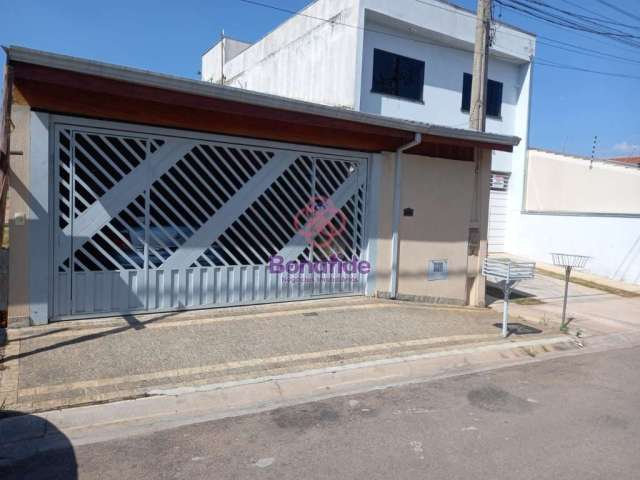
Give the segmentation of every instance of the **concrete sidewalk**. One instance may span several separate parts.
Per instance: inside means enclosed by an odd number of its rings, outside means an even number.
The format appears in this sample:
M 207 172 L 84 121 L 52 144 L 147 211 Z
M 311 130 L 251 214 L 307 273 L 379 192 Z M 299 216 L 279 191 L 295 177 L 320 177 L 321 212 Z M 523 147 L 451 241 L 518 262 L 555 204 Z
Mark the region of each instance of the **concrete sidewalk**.
M 580 285 L 609 293 L 613 293 L 617 292 L 618 296 L 629 297 L 640 297 L 640 284 L 632 284 L 592 274 L 579 269 L 574 269 L 571 274 L 571 282 L 576 285 Z M 536 271 L 540 274 L 547 276 L 551 276 L 563 280 L 565 273 L 565 268 L 544 262 L 536 261 Z M 515 261 L 533 261 L 528 258 L 506 253 L 491 254 L 491 256 L 496 257 L 509 258 Z
M 599 289 L 597 282 L 591 287 L 571 282 L 569 286 L 567 309 L 567 319 L 571 319 L 569 326 L 572 333 L 580 332 L 585 336 L 640 331 L 640 295 L 634 295 L 634 286 L 623 284 L 624 289 L 617 294 L 611 292 L 613 287 L 621 289 L 619 282 L 608 284 Z M 550 329 L 559 327 L 561 321 L 564 290 L 564 280 L 546 274 L 537 269 L 536 278 L 518 283 L 510 303 L 511 322 L 518 317 Z M 496 312 L 501 313 L 503 308 L 503 300 L 489 295 L 487 302 Z M 496 290 L 489 289 L 490 293 L 497 295 Z
M 354 298 L 338 300 L 319 300 L 279 305 L 108 319 L 67 322 L 9 331 L 9 342 L 5 350 L 4 369 L 1 373 L 0 393 L 4 398 L 4 408 L 27 412 L 146 396 L 155 390 L 243 380 L 388 358 L 440 351 L 458 347 L 517 342 L 559 335 L 556 328 L 534 335 L 514 336 L 504 340 L 495 324 L 501 320 L 492 310 L 465 308 L 432 307 L 408 303 Z

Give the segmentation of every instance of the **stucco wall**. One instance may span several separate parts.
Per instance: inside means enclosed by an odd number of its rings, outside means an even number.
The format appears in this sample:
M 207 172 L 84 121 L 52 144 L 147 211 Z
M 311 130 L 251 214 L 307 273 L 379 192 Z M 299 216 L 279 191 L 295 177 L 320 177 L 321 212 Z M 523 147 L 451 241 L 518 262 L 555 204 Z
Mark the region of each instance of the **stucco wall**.
M 476 13 L 454 5 L 446 0 L 433 0 L 417 2 L 413 0 L 360 0 L 361 9 L 387 16 L 405 24 L 410 24 L 415 28 L 405 28 L 403 34 L 407 36 L 414 32 L 427 34 L 435 32 L 439 34 L 432 37 L 435 41 L 442 41 L 443 37 L 447 37 L 451 45 L 472 51 L 475 40 Z M 495 22 L 494 41 L 492 45 L 492 54 L 523 62 L 528 62 L 535 49 L 535 36 L 506 24 L 499 22 Z
M 355 77 L 358 29 L 344 25 L 358 25 L 359 2 L 351 0 L 316 1 L 301 12 L 305 15 L 295 15 L 259 41 L 225 64 L 224 73 L 227 85 L 307 101 L 354 109 L 355 102 Z M 216 62 L 220 62 L 219 55 L 214 51 L 202 57 L 202 79 L 216 81 Z M 332 23 L 318 19 L 331 19 Z
M 28 189 L 30 184 L 29 171 L 29 129 L 31 112 L 29 107 L 13 103 L 11 117 L 13 128 L 11 135 L 10 175 L 9 193 L 10 199 L 8 212 L 9 234 L 9 280 L 8 303 L 8 320 L 10 325 L 20 322 L 27 322 L 29 316 L 28 293 L 28 228 L 27 219 L 29 211 L 28 206 L 29 196 Z
M 415 209 L 412 217 L 401 216 L 399 232 L 400 239 L 398 293 L 404 295 L 454 300 L 465 304 L 467 300 L 467 272 L 468 266 L 467 243 L 473 193 L 474 168 L 472 163 L 410 155 L 403 155 L 402 178 L 402 209 L 409 207 Z M 378 196 L 379 206 L 378 210 L 376 260 L 376 291 L 389 293 L 389 277 L 390 273 L 394 164 L 394 154 L 383 155 L 380 165 L 381 180 L 377 191 L 371 193 Z M 427 265 L 430 260 L 448 260 L 448 278 L 444 280 L 427 280 Z
M 201 75 L 202 80 L 214 83 L 219 83 L 221 75 L 223 58 L 221 57 L 224 50 L 224 58 L 225 62 L 229 61 L 234 58 L 248 48 L 251 44 L 230 38 L 224 38 L 224 40 L 218 42 L 213 46 L 203 55 Z M 225 70 L 225 80 L 227 75 Z
M 528 160 L 525 209 L 531 211 L 633 214 L 640 214 L 640 170 L 597 162 L 591 162 L 585 158 L 574 157 L 538 150 L 529 150 Z
M 467 126 L 469 115 L 461 111 L 462 74 L 472 69 L 475 28 L 475 14 L 442 2 L 417 2 L 413 0 L 318 0 L 287 20 L 273 31 L 225 64 L 225 75 L 228 85 L 293 98 L 401 118 L 463 128 Z M 502 118 L 488 120 L 487 131 L 526 138 L 528 129 L 529 73 L 530 59 L 535 50 L 535 37 L 502 24 L 498 24 L 489 67 L 489 77 L 504 83 Z M 426 61 L 425 103 L 421 104 L 371 93 L 372 53 L 374 46 Z M 218 81 L 220 57 L 214 48 L 202 57 L 202 79 Z M 511 155 L 501 152 L 494 155 L 494 170 L 510 171 Z
M 525 256 L 537 261 L 551 263 L 551 252 L 574 253 L 592 257 L 586 268 L 587 272 L 617 280 L 640 284 L 640 175 L 633 169 L 615 166 L 606 166 L 596 161 L 590 170 L 588 160 L 552 153 L 531 151 L 527 168 L 528 174 L 524 175 L 525 165 L 517 165 L 511 180 L 512 209 L 509 213 L 506 248 L 509 253 Z M 544 207 L 547 211 L 534 211 Z
M 463 72 L 471 73 L 473 66 L 473 52 L 442 46 L 424 43 L 417 37 L 413 40 L 388 35 L 400 34 L 401 30 L 394 30 L 374 22 L 366 22 L 367 29 L 364 34 L 362 86 L 360 109 L 365 112 L 376 113 L 397 118 L 411 119 L 441 125 L 468 127 L 469 113 L 461 111 Z M 426 62 L 423 91 L 423 102 L 412 101 L 371 91 L 373 72 L 373 51 L 377 48 Z M 516 108 L 523 82 L 522 65 L 494 58 L 489 61 L 489 78 L 503 83 L 503 98 L 500 118 L 487 117 L 487 131 L 491 132 L 511 135 L 515 134 L 515 122 Z
M 586 272 L 630 283 L 640 284 L 640 216 L 633 217 L 576 215 L 534 214 L 522 213 L 515 224 L 509 227 L 514 230 L 515 239 L 508 248 L 509 253 L 525 256 L 538 261 L 552 263 L 551 252 L 572 253 L 590 256 L 591 260 L 587 264 Z

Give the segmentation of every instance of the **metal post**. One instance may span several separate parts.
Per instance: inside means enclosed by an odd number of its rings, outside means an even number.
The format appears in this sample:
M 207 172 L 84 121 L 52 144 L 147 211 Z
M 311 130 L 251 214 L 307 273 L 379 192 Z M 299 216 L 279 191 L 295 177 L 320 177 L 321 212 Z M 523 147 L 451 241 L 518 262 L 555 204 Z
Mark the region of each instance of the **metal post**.
M 564 292 L 563 307 L 562 314 L 561 329 L 565 328 L 566 324 L 566 312 L 568 293 L 569 281 L 572 268 L 571 266 L 566 266 L 565 273 L 565 285 Z
M 508 333 L 509 300 L 510 294 L 510 287 L 508 281 L 505 281 L 504 294 L 503 320 L 502 321 L 502 335 L 505 339 L 507 337 Z
M 509 302 L 511 290 L 519 281 L 534 278 L 535 263 L 531 262 L 522 262 L 516 263 L 512 262 L 507 259 L 498 259 L 486 258 L 483 262 L 482 276 L 492 278 L 495 283 L 497 281 L 503 291 L 504 299 L 503 306 L 502 331 L 502 336 L 506 338 L 509 334 L 508 322 L 509 320 Z

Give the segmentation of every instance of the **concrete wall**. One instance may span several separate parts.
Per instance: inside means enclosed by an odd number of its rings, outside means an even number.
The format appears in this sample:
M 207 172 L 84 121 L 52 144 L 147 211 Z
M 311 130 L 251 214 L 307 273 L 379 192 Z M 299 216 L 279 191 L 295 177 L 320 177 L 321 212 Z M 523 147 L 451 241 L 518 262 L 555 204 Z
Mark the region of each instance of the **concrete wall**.
M 27 219 L 29 211 L 28 203 L 29 199 L 30 170 L 29 166 L 30 122 L 31 111 L 29 107 L 14 103 L 12 107 L 11 119 L 13 126 L 11 137 L 11 147 L 9 179 L 9 195 L 10 199 L 8 212 L 9 234 L 9 280 L 8 303 L 8 321 L 10 326 L 18 322 L 27 324 L 29 315 L 28 282 L 29 259 L 28 252 L 28 230 Z
M 293 98 L 417 121 L 467 129 L 470 114 L 461 111 L 463 73 L 472 71 L 475 28 L 475 13 L 435 0 L 423 3 L 409 0 L 317 0 L 301 12 L 314 18 L 293 16 L 265 37 L 225 64 L 225 75 L 229 85 Z M 486 131 L 518 136 L 522 140 L 513 153 L 493 152 L 491 169 L 495 171 L 512 172 L 511 190 L 508 195 L 508 224 L 516 222 L 521 209 L 521 182 L 524 177 L 525 156 L 528 146 L 531 84 L 532 74 L 531 60 L 535 52 L 535 36 L 498 22 L 489 64 L 489 78 L 503 82 L 503 101 L 501 118 L 488 118 Z M 379 48 L 425 61 L 424 104 L 371 93 L 373 48 Z M 213 72 L 219 68 L 220 58 L 212 54 L 203 56 L 203 80 L 219 79 Z M 334 24 L 317 19 L 333 19 Z
M 227 85 L 304 100 L 441 125 L 467 127 L 469 115 L 460 110 L 463 73 L 472 71 L 475 25 L 475 14 L 435 0 L 434 5 L 408 0 L 318 0 L 293 16 L 273 31 L 226 63 L 224 69 Z M 504 83 L 502 117 L 488 120 L 487 130 L 527 138 L 528 110 L 529 84 L 529 63 L 535 49 L 535 37 L 498 23 L 489 69 L 489 77 Z M 371 93 L 372 53 L 375 47 L 416 58 L 426 61 L 424 104 Z M 220 62 L 219 49 L 215 47 L 202 57 L 202 80 L 219 81 Z M 496 155 L 494 170 L 510 171 L 511 155 L 501 153 Z
M 417 2 L 413 0 L 361 0 L 361 9 L 368 11 L 367 16 L 387 19 L 392 19 L 390 26 L 395 26 L 402 31 L 403 36 L 409 36 L 413 34 L 421 36 L 427 41 L 444 44 L 460 49 L 472 51 L 475 39 L 476 13 L 453 5 L 446 1 L 431 0 L 423 2 Z M 528 63 L 535 50 L 535 37 L 528 33 L 500 22 L 495 22 L 495 33 L 492 48 L 492 56 L 511 59 L 515 61 Z
M 201 77 L 203 80 L 219 84 L 221 75 L 223 58 L 225 63 L 231 60 L 252 45 L 249 43 L 230 38 L 226 38 L 218 42 L 203 55 Z M 228 76 L 225 70 L 225 79 Z
M 385 21 L 378 15 L 368 15 L 365 25 L 360 100 L 360 110 L 387 116 L 462 128 L 468 128 L 469 113 L 461 110 L 463 74 L 472 72 L 473 51 L 455 48 L 450 45 L 438 45 L 424 42 L 433 42 L 429 37 L 413 35 L 412 39 L 404 38 L 408 35 L 405 29 L 399 27 L 393 28 L 380 22 Z M 530 80 L 529 72 L 530 64 L 494 56 L 489 61 L 489 78 L 503 83 L 503 98 L 501 117 L 487 117 L 487 132 L 519 136 L 525 144 L 528 136 L 528 111 Z M 377 48 L 426 62 L 423 95 L 423 102 L 417 102 L 378 93 L 371 92 L 373 71 L 373 51 Z M 492 168 L 497 171 L 512 171 L 513 154 L 495 151 Z M 514 152 L 524 164 L 524 149 Z
M 537 261 L 552 263 L 551 252 L 570 253 L 592 256 L 585 270 L 592 274 L 630 283 L 640 284 L 640 216 L 631 217 L 580 215 L 537 214 L 521 213 L 517 224 L 509 227 L 514 229 L 515 240 L 507 248 L 510 253 L 526 256 Z
M 367 11 L 365 21 L 360 109 L 367 112 L 449 126 L 468 127 L 469 113 L 461 111 L 463 73 L 471 73 L 473 65 L 473 44 L 453 42 L 447 35 L 458 34 L 446 30 L 438 37 L 428 31 L 421 33 L 412 29 L 420 24 L 415 17 L 402 23 L 398 19 Z M 426 62 L 422 103 L 377 93 L 371 92 L 373 72 L 373 52 L 375 48 L 381 49 Z M 521 132 L 516 132 L 516 107 L 520 101 L 527 101 L 520 94 L 527 80 L 525 72 L 529 64 L 528 60 L 510 58 L 492 55 L 489 64 L 489 78 L 503 83 L 503 100 L 501 117 L 488 117 L 487 122 L 487 132 L 513 135 Z M 474 32 L 472 27 L 468 32 L 462 29 L 458 36 L 463 37 Z M 388 14 L 400 15 L 404 12 L 388 11 Z
M 477 259 L 468 257 L 468 233 L 471 217 L 474 176 L 474 167 L 472 163 L 410 155 L 403 155 L 401 209 L 409 207 L 414 209 L 413 217 L 401 216 L 399 234 L 400 239 L 398 292 L 400 296 L 423 297 L 432 301 L 450 301 L 463 304 L 468 302 L 468 270 L 477 268 Z M 378 199 L 378 215 L 376 232 L 375 289 L 383 294 L 389 292 L 391 249 L 393 186 L 395 155 L 390 153 L 382 156 L 379 165 L 381 179 L 375 192 L 371 192 Z M 430 260 L 448 260 L 448 278 L 444 280 L 427 280 L 427 267 Z M 486 222 L 488 203 L 484 201 L 483 216 Z M 489 165 L 486 161 L 485 166 L 488 175 Z M 486 228 L 484 235 L 486 249 Z
M 9 259 L 8 318 L 9 326 L 21 326 L 47 323 L 48 317 L 50 278 L 50 262 L 49 255 L 51 243 L 49 205 L 50 164 L 49 145 L 49 114 L 33 111 L 23 103 L 20 94 L 16 92 L 17 103 L 12 104 L 12 118 L 13 128 L 11 134 L 10 179 L 8 218 L 9 222 Z
M 311 4 L 302 11 L 306 16 L 294 15 L 276 29 L 229 61 L 224 65 L 225 84 L 240 88 L 302 100 L 353 109 L 355 104 L 355 79 L 358 29 L 346 25 L 358 25 L 359 2 L 354 0 L 323 0 Z M 214 49 L 202 57 L 202 80 L 219 82 L 219 54 Z M 333 21 L 326 22 L 317 18 Z
M 589 159 L 530 149 L 528 157 L 525 209 L 529 211 L 634 214 L 640 214 L 640 170 L 596 161 L 592 163 Z
M 525 256 L 541 262 L 552 263 L 551 252 L 582 254 L 592 257 L 586 268 L 587 272 L 617 280 L 640 284 L 640 221 L 638 193 L 640 189 L 640 175 L 632 168 L 603 165 L 599 162 L 594 162 L 593 169 L 589 169 L 589 161 L 564 155 L 532 151 L 527 169 L 534 175 L 524 177 L 525 164 L 512 174 L 513 205 L 518 207 L 509 213 L 506 248 L 509 253 Z M 532 207 L 549 209 L 545 211 L 534 211 Z

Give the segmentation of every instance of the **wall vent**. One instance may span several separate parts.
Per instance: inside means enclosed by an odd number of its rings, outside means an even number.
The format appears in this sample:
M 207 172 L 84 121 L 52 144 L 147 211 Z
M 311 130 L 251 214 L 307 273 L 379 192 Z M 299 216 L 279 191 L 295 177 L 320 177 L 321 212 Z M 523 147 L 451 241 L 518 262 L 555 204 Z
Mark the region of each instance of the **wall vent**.
M 448 275 L 448 262 L 444 258 L 439 260 L 430 260 L 427 269 L 427 277 L 429 281 L 439 280 L 443 280 L 447 279 Z

